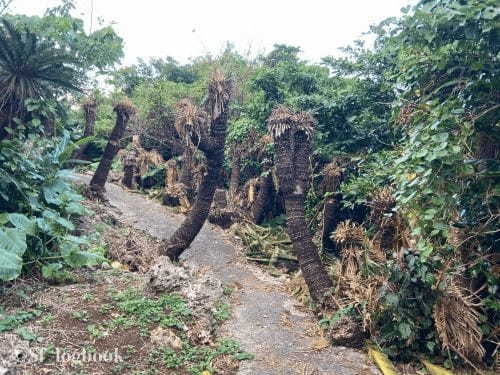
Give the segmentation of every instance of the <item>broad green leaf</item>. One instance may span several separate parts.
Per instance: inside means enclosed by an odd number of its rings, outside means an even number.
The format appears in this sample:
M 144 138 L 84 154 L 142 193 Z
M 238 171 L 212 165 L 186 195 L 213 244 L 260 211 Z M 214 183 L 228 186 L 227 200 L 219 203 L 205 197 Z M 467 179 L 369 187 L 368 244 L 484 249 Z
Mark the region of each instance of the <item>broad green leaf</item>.
M 103 258 L 99 255 L 80 250 L 80 246 L 72 243 L 65 243 L 62 247 L 61 253 L 65 262 L 72 267 L 80 267 L 99 264 L 103 261 Z
M 69 188 L 66 182 L 61 178 L 56 178 L 53 182 L 42 187 L 43 194 L 46 201 L 50 204 L 60 205 L 64 202 L 60 199 L 60 195 Z
M 7 281 L 13 280 L 20 275 L 22 268 L 22 257 L 27 249 L 26 238 L 26 233 L 22 230 L 15 228 L 4 228 L 0 230 L 0 280 Z
M 26 234 L 31 235 L 35 235 L 36 231 L 36 222 L 33 220 L 24 215 L 16 213 L 12 213 L 8 215 L 8 218 L 11 224 L 15 227 L 25 232 Z

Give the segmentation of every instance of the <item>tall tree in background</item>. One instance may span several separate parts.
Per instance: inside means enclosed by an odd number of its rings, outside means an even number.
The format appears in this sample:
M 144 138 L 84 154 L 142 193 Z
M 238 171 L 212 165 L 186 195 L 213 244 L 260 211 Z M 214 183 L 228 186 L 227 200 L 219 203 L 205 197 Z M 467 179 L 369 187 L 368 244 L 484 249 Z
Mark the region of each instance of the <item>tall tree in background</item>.
M 103 194 L 105 190 L 105 185 L 111 166 L 113 160 L 119 149 L 119 143 L 124 133 L 131 116 L 135 114 L 136 110 L 132 103 L 128 100 L 123 100 L 115 105 L 114 110 L 117 115 L 115 127 L 113 129 L 101 160 L 90 182 L 90 189 L 93 194 L 100 198 L 103 198 Z
M 228 109 L 232 88 L 232 82 L 223 75 L 220 71 L 216 70 L 212 75 L 208 85 L 208 94 L 205 104 L 208 115 L 208 120 L 201 128 L 190 130 L 190 136 L 193 142 L 206 157 L 207 161 L 207 170 L 198 189 L 196 200 L 187 218 L 166 243 L 161 253 L 176 261 L 182 253 L 192 242 L 201 229 L 209 213 L 215 191 L 218 184 L 224 160 L 224 150 L 228 117 Z
M 310 157 L 312 152 L 310 138 L 313 132 L 314 119 L 310 114 L 303 112 L 296 114 L 285 107 L 279 106 L 272 113 L 268 121 L 269 131 L 274 140 L 276 149 L 276 168 L 280 191 L 284 198 L 287 218 L 287 229 L 302 272 L 312 298 L 314 302 L 321 303 L 325 294 L 333 285 L 320 258 L 316 247 L 312 241 L 312 235 L 306 223 L 304 203 L 306 194 L 310 180 Z

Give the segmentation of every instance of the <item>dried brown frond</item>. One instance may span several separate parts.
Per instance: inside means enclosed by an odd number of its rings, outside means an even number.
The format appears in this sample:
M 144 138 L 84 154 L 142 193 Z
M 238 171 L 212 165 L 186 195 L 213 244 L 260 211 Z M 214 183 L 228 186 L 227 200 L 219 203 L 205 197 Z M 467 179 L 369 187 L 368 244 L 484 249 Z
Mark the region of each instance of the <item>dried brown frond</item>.
M 384 215 L 392 213 L 393 209 L 396 205 L 396 200 L 392 193 L 392 189 L 389 187 L 384 187 L 383 189 L 375 193 L 372 199 L 368 204 L 371 208 L 370 217 L 370 221 L 375 225 L 379 224 L 383 221 L 385 217 Z
M 386 187 L 374 194 L 372 200 L 367 204 L 371 209 L 369 217 L 369 222 L 375 228 L 376 232 L 373 238 L 373 245 L 383 250 L 399 250 L 404 247 L 408 247 L 411 240 L 410 231 L 406 220 L 400 212 L 395 210 L 396 204 L 396 200 L 392 193 L 392 188 Z
M 294 117 L 296 128 L 301 130 L 302 131 L 309 137 L 313 135 L 315 124 L 316 126 L 316 120 L 310 112 L 307 112 L 303 111 L 298 113 L 294 116 Z
M 133 135 L 132 138 L 132 147 L 137 148 L 141 148 L 141 144 L 139 135 Z
M 363 250 L 358 247 L 346 247 L 341 250 L 342 264 L 341 272 L 343 276 L 347 276 L 351 278 L 356 278 L 359 274 L 360 268 L 361 270 Z
M 289 130 L 304 132 L 308 138 L 312 135 L 316 121 L 312 115 L 308 112 L 302 112 L 296 113 L 284 106 L 280 105 L 273 110 L 267 121 L 269 133 L 273 138 L 275 140 L 279 138 Z
M 128 232 L 125 236 L 121 229 L 110 229 L 105 233 L 104 238 L 108 246 L 108 251 L 107 255 L 111 260 L 115 260 L 126 266 L 131 271 L 147 272 L 155 262 L 157 258 L 160 245 L 159 241 L 139 230 L 132 228 L 127 228 Z
M 330 192 L 336 192 L 339 188 L 342 182 L 344 169 L 349 161 L 342 158 L 335 158 L 324 167 L 321 173 L 323 177 L 322 182 L 321 180 L 320 188 L 323 193 Z
M 201 110 L 189 99 L 186 98 L 181 100 L 176 104 L 175 111 L 175 128 L 181 138 L 185 140 L 188 146 L 192 145 L 190 134 L 198 133 L 207 123 L 206 114 Z
M 126 98 L 124 98 L 116 103 L 114 106 L 114 111 L 118 113 L 124 113 L 128 116 L 133 116 L 136 112 L 136 108 L 130 99 Z
M 304 279 L 301 271 L 299 271 L 286 283 L 285 287 L 287 291 L 288 291 L 303 304 L 306 305 L 311 301 L 311 299 L 307 285 Z
M 264 147 L 268 145 L 272 144 L 273 140 L 272 136 L 268 135 L 263 135 L 259 140 L 259 145 L 262 147 Z
M 207 102 L 206 104 L 212 114 L 212 120 L 217 119 L 222 113 L 226 111 L 230 100 L 233 88 L 233 83 L 231 79 L 225 77 L 225 76 L 219 69 L 215 69 L 212 73 L 211 77 L 208 83 L 207 94 Z
M 417 106 L 416 103 L 408 103 L 402 107 L 399 113 L 397 121 L 400 125 L 408 125 L 411 121 L 416 111 Z
M 329 237 L 343 247 L 361 246 L 367 242 L 368 238 L 365 231 L 363 227 L 356 223 L 347 220 L 340 223 L 337 227 L 334 233 Z
M 443 294 L 434 307 L 433 316 L 436 329 L 440 340 L 444 350 L 451 350 L 457 353 L 467 362 L 472 365 L 481 363 L 482 359 L 485 354 L 485 350 L 481 344 L 483 336 L 480 326 L 480 314 L 478 310 L 479 304 L 475 302 L 475 297 L 463 287 L 461 282 L 456 280 L 450 280 Z
M 175 159 L 171 159 L 166 162 L 166 166 L 165 185 L 167 187 L 173 185 L 177 183 L 178 177 L 177 167 L 177 163 Z
M 259 178 L 257 177 L 258 178 L 253 178 L 248 181 L 247 182 L 244 187 L 243 191 L 247 192 L 246 193 L 245 201 L 246 201 L 248 208 L 255 201 L 257 194 L 257 188 L 259 184 Z
M 292 129 L 294 125 L 294 114 L 291 110 L 284 106 L 280 105 L 273 110 L 270 116 L 267 121 L 268 126 L 268 130 L 273 139 L 276 139 L 280 137 L 288 130 Z
M 82 106 L 85 112 L 95 112 L 97 107 L 97 102 L 95 98 L 91 96 L 89 96 L 83 101 Z
M 151 165 L 156 167 L 161 166 L 164 162 L 164 160 L 160 154 L 155 150 L 151 151 L 147 151 L 141 148 L 138 151 L 137 160 L 136 158 L 137 168 L 141 176 L 146 175 Z

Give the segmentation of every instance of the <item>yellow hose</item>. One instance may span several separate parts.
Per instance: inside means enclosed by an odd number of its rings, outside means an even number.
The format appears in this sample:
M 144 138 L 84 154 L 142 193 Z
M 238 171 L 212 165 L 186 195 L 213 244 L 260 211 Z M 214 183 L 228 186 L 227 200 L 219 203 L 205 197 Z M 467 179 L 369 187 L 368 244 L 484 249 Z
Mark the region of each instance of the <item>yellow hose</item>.
M 452 372 L 441 367 L 433 364 L 426 360 L 421 359 L 421 361 L 424 365 L 431 375 L 453 375 L 453 372 Z
M 384 353 L 381 352 L 375 349 L 376 348 L 369 347 L 369 353 L 368 351 L 369 356 L 375 363 L 382 372 L 385 375 L 396 375 L 398 374 L 395 367 L 394 366 Z

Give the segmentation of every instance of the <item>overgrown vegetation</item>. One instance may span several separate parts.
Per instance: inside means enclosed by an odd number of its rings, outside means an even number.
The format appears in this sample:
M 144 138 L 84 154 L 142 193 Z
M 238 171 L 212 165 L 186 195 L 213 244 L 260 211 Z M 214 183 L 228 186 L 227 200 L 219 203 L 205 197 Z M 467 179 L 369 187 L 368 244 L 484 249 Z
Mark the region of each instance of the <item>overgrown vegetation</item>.
M 200 56 L 183 65 L 168 56 L 113 70 L 122 54 L 121 40 L 109 26 L 87 35 L 82 21 L 71 16 L 71 0 L 39 17 L 3 15 L 0 30 L 0 255 L 0 281 L 12 281 L 24 273 L 39 273 L 46 278 L 64 281 L 66 269 L 102 262 L 100 254 L 88 251 L 89 241 L 75 232 L 74 219 L 89 212 L 81 205 L 82 198 L 67 181 L 66 167 L 76 164 L 70 157 L 79 146 L 78 158 L 93 161 L 107 160 L 107 167 L 118 173 L 127 169 L 126 187 L 156 190 L 152 193 L 184 213 L 191 211 L 193 202 L 204 202 L 190 212 L 197 225 L 169 242 L 170 256 L 175 260 L 197 234 L 208 214 L 211 222 L 227 227 L 234 222 L 232 232 L 241 238 L 251 261 L 296 271 L 304 246 L 293 251 L 291 245 L 307 238 L 308 255 L 317 246 L 322 259 L 314 259 L 320 272 L 303 272 L 305 279 L 325 276 L 320 288 L 310 281 L 308 295 L 321 302 L 321 322 L 334 342 L 357 346 L 368 337 L 394 360 L 411 361 L 423 355 L 447 366 L 490 367 L 498 360 L 499 278 L 499 102 L 500 10 L 494 0 L 423 0 L 404 9 L 401 17 L 388 19 L 370 29 L 375 45 L 368 47 L 360 40 L 342 49 L 342 57 L 325 57 L 319 64 L 301 60 L 299 47 L 277 44 L 271 52 L 252 59 L 241 55 L 229 44 L 220 56 Z M 137 296 L 118 303 L 125 323 L 133 316 L 136 322 L 160 322 L 166 327 L 179 328 L 190 313 L 178 301 L 159 299 L 152 302 Z M 179 351 L 161 350 L 153 354 L 170 368 L 212 361 L 217 355 L 241 355 L 235 343 L 223 342 L 207 350 L 185 345 Z M 127 147 L 119 161 L 102 154 L 114 125 L 112 106 L 126 95 L 138 110 L 124 134 L 111 141 L 115 149 Z M 298 125 L 297 113 L 308 119 L 308 131 L 293 133 L 275 109 L 287 107 Z M 70 105 L 78 102 L 92 103 L 93 139 L 84 126 L 84 112 Z M 100 91 L 90 77 L 105 72 L 112 92 Z M 300 213 L 301 222 L 289 222 L 290 239 L 285 233 L 286 207 Z M 180 310 L 167 321 L 157 314 L 172 303 Z M 227 308 L 221 303 L 213 313 L 216 320 L 227 318 Z M 226 85 L 217 93 L 214 67 Z M 312 148 L 305 158 L 303 148 L 310 139 Z M 231 79 L 232 99 L 225 96 Z M 194 372 L 210 368 L 192 366 Z M 298 282 L 299 293 L 308 289 Z M 203 142 L 211 135 L 210 148 Z

